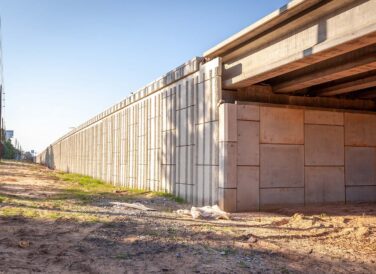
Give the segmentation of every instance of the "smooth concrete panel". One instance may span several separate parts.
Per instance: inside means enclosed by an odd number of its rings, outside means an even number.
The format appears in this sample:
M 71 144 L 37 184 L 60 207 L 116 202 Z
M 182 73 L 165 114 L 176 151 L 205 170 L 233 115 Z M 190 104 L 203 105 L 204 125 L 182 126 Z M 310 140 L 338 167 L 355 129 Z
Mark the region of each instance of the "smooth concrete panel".
M 175 164 L 176 158 L 175 160 L 176 152 L 175 154 L 176 142 L 176 136 L 175 131 L 167 131 L 162 133 L 162 140 L 163 144 L 162 151 L 162 164 Z
M 177 182 L 181 184 L 187 184 L 187 180 L 188 174 L 187 176 L 188 168 L 188 164 L 187 159 L 188 155 L 187 153 L 188 147 L 180 147 L 176 150 L 179 151 L 178 155 L 179 159 L 179 163 L 177 167 L 178 175 Z
M 271 187 L 304 187 L 304 154 L 303 145 L 267 145 L 263 144 L 260 148 L 261 155 L 260 160 L 260 187 L 264 188 Z
M 195 146 L 188 146 L 187 151 L 187 167 L 186 165 L 187 173 L 187 184 L 194 184 L 195 180 L 194 172 L 195 166 Z
M 204 147 L 203 145 L 204 151 L 204 162 L 202 162 L 206 165 L 208 165 L 212 164 L 213 160 L 213 141 L 216 141 L 216 139 L 213 133 L 213 123 L 209 122 L 208 123 L 204 123 L 204 141 L 203 139 Z
M 193 191 L 194 189 L 194 185 L 190 185 L 190 184 L 186 186 L 187 190 L 186 197 L 187 200 L 186 201 L 190 203 L 193 203 L 194 195 Z
M 183 109 L 179 111 L 178 112 L 179 129 L 178 134 L 178 145 L 183 146 L 188 145 L 188 109 Z
M 238 178 L 237 187 L 237 211 L 242 211 L 259 210 L 259 167 L 243 166 L 238 166 L 237 169 Z
M 204 134 L 205 138 L 204 143 L 205 143 L 204 148 L 204 164 L 213 165 L 218 165 L 218 160 L 219 155 L 218 146 L 218 121 L 214 121 L 212 122 L 204 123 Z
M 376 185 L 376 148 L 370 147 L 345 147 L 346 155 L 346 185 Z
M 194 145 L 195 143 L 195 131 L 194 116 L 194 112 L 195 108 L 193 107 L 189 107 L 188 110 L 188 126 L 187 124 L 188 130 L 188 144 L 190 145 Z
M 197 151 L 196 156 L 196 162 L 198 165 L 202 165 L 204 164 L 205 156 L 205 129 L 204 124 L 200 124 L 196 126 L 196 147 Z
M 223 210 L 227 212 L 234 212 L 236 211 L 236 207 L 237 197 L 236 199 L 237 193 L 237 189 L 229 189 L 219 188 L 219 207 Z
M 237 160 L 237 165 L 259 165 L 259 122 L 249 121 L 238 121 L 238 125 L 237 127 L 238 131 L 238 135 L 237 137 L 238 141 Z
M 196 204 L 201 206 L 202 205 L 203 205 L 204 200 L 205 182 L 205 170 L 204 166 L 200 165 L 197 165 L 196 168 L 197 179 L 196 180 L 197 189 Z
M 268 189 L 260 189 L 260 208 L 276 207 L 280 206 L 291 205 L 304 205 L 304 188 L 270 188 Z
M 195 79 L 194 78 L 192 79 L 187 79 L 188 91 L 188 104 L 189 106 L 193 106 L 195 104 L 194 97 L 195 85 L 196 87 L 195 83 Z
M 340 165 L 344 165 L 344 130 L 342 126 L 316 125 L 305 125 L 305 165 L 327 166 Z
M 220 142 L 220 146 L 219 177 L 219 187 L 224 188 L 236 188 L 237 184 L 237 143 L 233 142 Z
M 376 114 L 367 114 L 349 113 L 345 113 L 345 144 L 348 146 L 376 146 Z
M 240 120 L 244 120 L 259 121 L 260 119 L 260 107 L 257 105 L 237 105 L 237 119 Z
M 205 122 L 205 115 L 204 117 L 205 111 L 205 87 L 204 83 L 200 83 L 198 84 L 197 95 L 197 99 L 196 103 L 197 107 L 197 124 L 200 124 Z
M 236 142 L 237 140 L 237 106 L 238 105 L 225 103 L 226 104 L 221 104 L 219 107 L 219 141 L 227 141 Z
M 184 108 L 188 106 L 188 85 L 187 87 L 188 83 L 185 81 L 183 81 L 181 85 L 178 85 L 178 96 L 177 98 L 179 99 L 178 104 L 178 108 L 180 109 Z
M 345 202 L 345 194 L 344 171 L 344 167 L 305 167 L 305 203 L 326 203 Z
M 204 190 L 203 195 L 203 204 L 206 205 L 210 204 L 211 192 L 212 185 L 213 171 L 212 166 L 205 166 L 203 167 L 204 171 L 203 190 Z
M 211 191 L 209 199 L 210 199 L 210 204 L 218 204 L 218 190 L 219 172 L 219 166 L 211 166 Z
M 212 95 L 211 100 L 212 100 L 211 105 L 212 106 L 211 111 L 212 112 L 211 117 L 212 120 L 219 120 L 218 103 L 222 99 L 221 97 L 222 91 L 221 93 L 222 87 L 222 80 L 221 76 L 220 76 L 216 75 L 218 76 L 213 77 L 210 82 L 211 82 L 211 91 Z
M 319 110 L 305 110 L 305 123 L 310 124 L 334 125 L 344 125 L 344 113 L 342 112 L 327 111 Z
M 349 202 L 376 202 L 376 186 L 347 186 L 346 189 L 346 201 Z
M 175 186 L 177 190 L 176 192 L 177 192 L 179 197 L 185 200 L 187 200 L 187 185 L 185 184 L 178 184 L 178 182 Z
M 272 107 L 260 107 L 260 137 L 261 143 L 278 144 L 304 144 L 304 109 L 295 109 Z
M 205 81 L 204 84 L 204 122 L 208 122 L 213 120 L 213 109 L 215 108 L 213 100 L 213 98 L 215 95 L 212 90 L 211 87 L 211 81 Z

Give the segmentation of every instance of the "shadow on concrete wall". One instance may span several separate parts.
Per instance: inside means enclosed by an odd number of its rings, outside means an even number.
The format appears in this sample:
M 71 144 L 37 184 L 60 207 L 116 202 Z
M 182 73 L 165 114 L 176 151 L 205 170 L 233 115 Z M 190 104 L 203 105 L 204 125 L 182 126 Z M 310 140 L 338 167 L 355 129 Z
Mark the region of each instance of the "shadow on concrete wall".
M 55 169 L 55 162 L 53 148 L 54 147 L 50 146 L 46 149 L 45 164 L 46 166 L 51 169 Z

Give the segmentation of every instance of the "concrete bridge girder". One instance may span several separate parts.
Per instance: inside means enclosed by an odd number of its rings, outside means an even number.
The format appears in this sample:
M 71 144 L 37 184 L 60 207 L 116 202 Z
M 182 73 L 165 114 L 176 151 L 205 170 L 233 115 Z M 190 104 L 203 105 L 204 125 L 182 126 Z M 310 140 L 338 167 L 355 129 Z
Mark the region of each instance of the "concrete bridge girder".
M 373 12 L 376 8 L 376 1 L 308 1 L 298 2 L 262 24 L 256 23 L 250 27 L 248 31 L 244 30 L 242 36 L 247 37 L 242 40 L 236 35 L 205 53 L 204 57 L 221 57 L 223 61 L 223 88 L 234 90 L 256 84 L 263 83 L 272 84 L 274 92 L 283 93 L 292 93 L 336 80 L 359 74 L 359 79 L 362 79 L 362 72 L 376 71 L 374 56 L 376 48 L 376 17 Z M 329 67 L 323 72 L 320 67 L 320 63 L 330 60 L 341 60 L 348 53 L 353 53 L 354 57 L 339 66 Z M 367 47 L 371 48 L 371 52 L 361 60 L 358 60 L 357 53 Z M 305 71 L 310 72 L 310 75 L 301 75 L 302 79 L 296 79 L 294 72 Z M 279 78 L 290 74 L 290 78 L 281 82 Z M 370 82 L 367 87 L 374 87 Z M 330 93 L 324 96 L 332 96 Z M 321 96 L 319 92 L 315 95 Z

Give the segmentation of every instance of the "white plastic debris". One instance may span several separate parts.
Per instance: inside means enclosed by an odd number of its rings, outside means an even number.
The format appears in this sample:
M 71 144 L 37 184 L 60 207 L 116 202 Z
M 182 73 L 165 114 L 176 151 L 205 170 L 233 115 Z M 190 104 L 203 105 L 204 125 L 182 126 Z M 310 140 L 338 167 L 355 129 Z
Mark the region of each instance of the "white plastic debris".
M 193 219 L 223 219 L 227 220 L 230 219 L 230 214 L 223 211 L 216 205 L 211 206 L 197 207 L 192 207 L 191 210 L 177 210 L 177 214 L 192 216 Z

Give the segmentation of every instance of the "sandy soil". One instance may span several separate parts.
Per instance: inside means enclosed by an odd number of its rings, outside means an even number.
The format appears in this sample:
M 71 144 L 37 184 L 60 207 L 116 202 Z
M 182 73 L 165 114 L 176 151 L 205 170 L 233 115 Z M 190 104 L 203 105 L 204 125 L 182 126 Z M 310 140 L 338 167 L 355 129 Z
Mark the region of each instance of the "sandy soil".
M 59 179 L 55 173 L 39 166 L 12 162 L 8 162 L 0 164 L 0 273 L 155 273 L 367 273 L 376 273 L 376 204 L 368 204 L 282 209 L 278 211 L 232 214 L 230 220 L 194 220 L 190 217 L 177 214 L 175 210 L 183 208 L 189 209 L 190 205 L 177 203 L 171 199 L 148 193 L 131 195 L 125 191 L 112 196 L 101 195 L 87 199 L 83 204 L 71 190 L 72 196 L 65 195 L 63 202 L 58 194 L 66 193 L 69 183 Z M 158 211 L 144 211 L 111 205 L 112 198 L 117 201 L 140 202 Z

